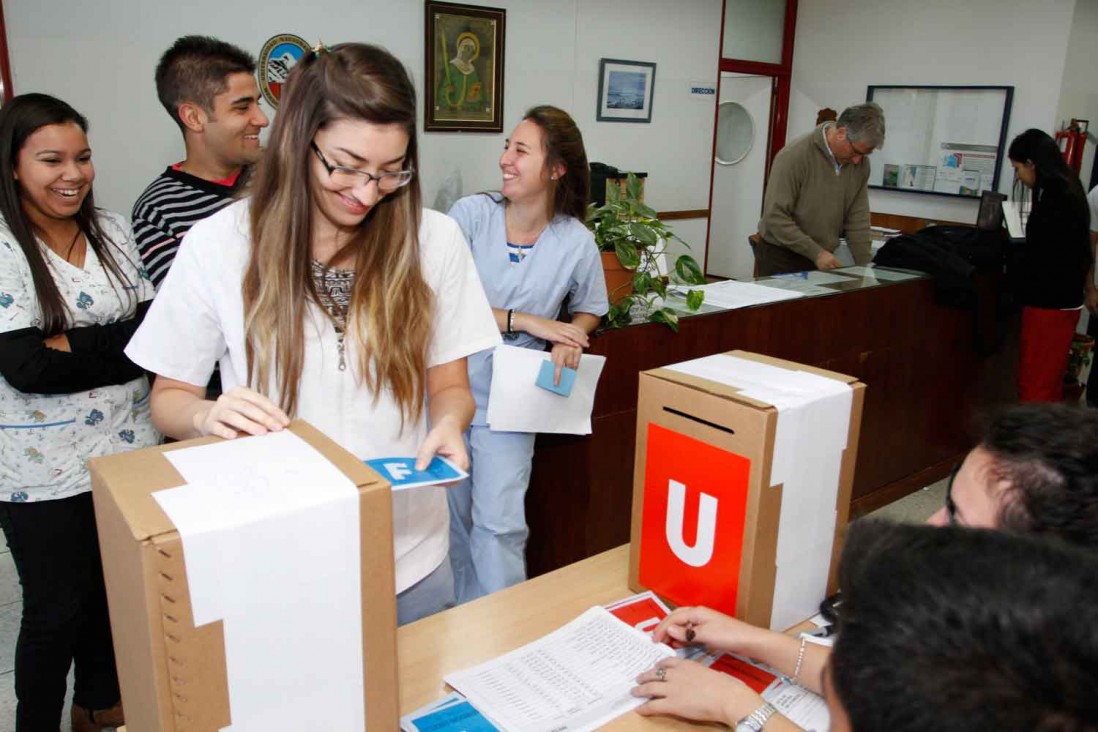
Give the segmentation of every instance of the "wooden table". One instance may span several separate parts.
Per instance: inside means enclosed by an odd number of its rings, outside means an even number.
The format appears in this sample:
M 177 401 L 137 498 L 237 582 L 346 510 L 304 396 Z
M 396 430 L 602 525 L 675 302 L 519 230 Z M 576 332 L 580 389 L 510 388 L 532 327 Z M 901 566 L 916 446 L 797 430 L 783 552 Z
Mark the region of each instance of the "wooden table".
M 563 626 L 591 607 L 622 599 L 634 594 L 627 586 L 629 547 L 624 545 L 462 606 L 437 614 L 398 629 L 400 709 L 403 716 L 449 693 L 450 689 L 443 680 L 444 675 L 482 663 L 535 640 Z M 631 730 L 698 730 L 713 727 L 667 718 L 648 718 L 629 712 L 603 728 L 609 732 Z
M 467 604 L 424 619 L 398 629 L 398 640 L 401 713 L 407 714 L 445 695 L 450 690 L 442 680 L 445 675 L 492 659 L 554 631 L 595 605 L 605 604 L 634 594 L 627 586 L 628 548 L 626 544 Z M 602 728 L 608 731 L 641 730 L 697 730 L 715 727 L 662 717 L 648 718 L 629 712 Z

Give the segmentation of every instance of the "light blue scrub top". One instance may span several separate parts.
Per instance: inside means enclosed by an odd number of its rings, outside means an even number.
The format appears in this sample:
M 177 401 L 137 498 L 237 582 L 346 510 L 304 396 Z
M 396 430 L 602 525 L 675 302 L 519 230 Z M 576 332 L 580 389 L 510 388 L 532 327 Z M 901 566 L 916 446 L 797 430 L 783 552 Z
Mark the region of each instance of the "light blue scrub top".
M 448 214 L 456 220 L 469 242 L 476 267 L 489 302 L 493 308 L 512 309 L 550 319 L 556 319 L 565 298 L 570 296 L 569 313 L 588 313 L 601 317 L 609 308 L 604 276 L 599 253 L 592 234 L 583 223 L 571 216 L 557 215 L 542 232 L 535 245 L 519 264 L 511 264 L 507 246 L 504 202 L 489 194 L 476 194 L 458 200 Z M 473 423 L 484 426 L 492 372 L 492 351 L 486 350 L 467 357 L 470 382 L 477 408 Z M 547 342 L 521 331 L 514 340 L 504 340 L 509 345 L 544 350 Z

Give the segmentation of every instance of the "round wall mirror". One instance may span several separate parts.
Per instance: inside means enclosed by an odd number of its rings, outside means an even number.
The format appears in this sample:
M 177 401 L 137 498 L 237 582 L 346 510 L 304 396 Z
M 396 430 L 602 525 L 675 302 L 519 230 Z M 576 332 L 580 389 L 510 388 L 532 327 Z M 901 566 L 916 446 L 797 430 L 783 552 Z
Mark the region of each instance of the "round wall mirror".
M 755 133 L 753 119 L 747 109 L 737 102 L 727 101 L 719 105 L 718 112 L 715 162 L 722 165 L 731 165 L 742 161 L 749 153 L 753 145 Z

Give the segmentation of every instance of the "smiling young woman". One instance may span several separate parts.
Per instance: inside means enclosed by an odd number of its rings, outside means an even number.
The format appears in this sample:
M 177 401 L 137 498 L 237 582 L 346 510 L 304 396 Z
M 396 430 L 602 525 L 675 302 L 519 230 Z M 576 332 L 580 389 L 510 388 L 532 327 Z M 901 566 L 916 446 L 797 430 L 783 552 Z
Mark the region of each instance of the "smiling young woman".
M 581 133 L 572 118 L 564 111 L 549 105 L 531 108 L 510 135 L 499 160 L 501 192 L 477 194 L 459 200 L 449 212 L 466 234 L 499 329 L 513 346 L 549 351 L 558 383 L 562 367 L 577 368 L 589 336 L 608 309 L 605 279 L 594 238 L 584 224 L 590 174 Z M 471 461 L 470 477 L 449 491 L 451 518 L 451 555 L 458 601 L 465 602 L 525 580 L 526 527 L 524 499 L 530 477 L 535 434 L 493 431 L 486 424 L 487 403 L 492 377 L 492 352 L 486 351 L 469 357 L 469 376 L 478 407 L 467 440 Z M 557 319 L 564 301 L 568 301 L 569 323 Z
M 153 418 L 166 434 L 180 439 L 209 433 L 227 438 L 282 429 L 293 416 L 308 420 L 361 459 L 415 455 L 423 468 L 436 453 L 467 466 L 462 434 L 474 413 L 464 358 L 498 343 L 500 338 L 460 230 L 448 217 L 422 208 L 415 171 L 417 160 L 415 93 L 404 65 L 383 49 L 356 43 L 318 48 L 298 62 L 287 81 L 266 154 L 255 172 L 251 195 L 191 228 L 143 326 L 126 352 L 157 376 L 152 398 Z M 403 624 L 441 609 L 452 601 L 453 585 L 448 559 L 447 509 L 445 492 L 428 488 L 397 492 L 393 497 L 398 618 Z M 205 384 L 219 361 L 225 391 L 216 402 L 205 400 Z
M 18 701 L 16 730 L 58 729 L 70 665 L 76 664 L 72 728 L 77 732 L 95 732 L 104 724 L 121 724 L 122 716 L 86 461 L 90 458 L 155 444 L 159 438 L 152 426 L 148 406 L 149 387 L 143 371 L 123 355 L 123 348 L 141 320 L 153 291 L 124 218 L 94 208 L 91 188 L 95 175 L 85 119 L 67 104 L 44 94 L 16 96 L 0 110 L 0 350 L 0 519 L 23 589 L 23 616 L 16 652 L 15 682 Z

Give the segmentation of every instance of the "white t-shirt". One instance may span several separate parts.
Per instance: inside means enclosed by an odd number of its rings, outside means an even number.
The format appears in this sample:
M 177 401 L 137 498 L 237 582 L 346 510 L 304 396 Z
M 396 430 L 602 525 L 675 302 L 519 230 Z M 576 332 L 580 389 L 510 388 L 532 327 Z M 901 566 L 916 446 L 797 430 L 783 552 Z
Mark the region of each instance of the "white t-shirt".
M 195 225 L 186 236 L 144 322 L 125 351 L 132 360 L 153 373 L 198 386 L 206 386 L 216 362 L 220 364 L 223 389 L 248 384 L 241 285 L 249 256 L 249 201 L 237 202 Z M 376 402 L 357 377 L 357 358 L 351 338 L 347 340 L 346 371 L 338 370 L 337 337 L 328 317 L 317 307 L 310 304 L 305 325 L 305 355 L 298 393 L 298 417 L 305 419 L 361 459 L 414 455 L 427 433 L 427 412 L 414 424 L 406 424 L 402 433 L 399 407 L 385 388 Z M 422 272 L 435 297 L 434 327 L 426 358 L 427 367 L 444 364 L 500 343 L 500 335 L 463 236 L 454 221 L 434 211 L 424 210 L 420 230 Z M 438 567 L 448 554 L 448 508 L 444 488 L 423 488 L 393 493 L 396 592 L 407 589 Z
M 66 498 L 90 490 L 90 476 L 85 465 L 89 458 L 155 445 L 160 440 L 151 422 L 148 405 L 149 387 L 144 375 L 129 382 L 64 394 L 21 393 L 0 377 L 0 501 L 27 502 Z M 133 317 L 136 304 L 152 298 L 153 288 L 139 258 L 128 223 L 118 214 L 100 210 L 97 218 L 113 257 L 129 284 L 124 286 L 109 277 L 108 272 L 89 245 L 83 267 L 73 266 L 40 243 L 40 247 L 59 294 L 68 309 L 70 328 L 107 325 Z M 30 267 L 16 239 L 0 218 L 0 333 L 42 326 L 42 317 Z

